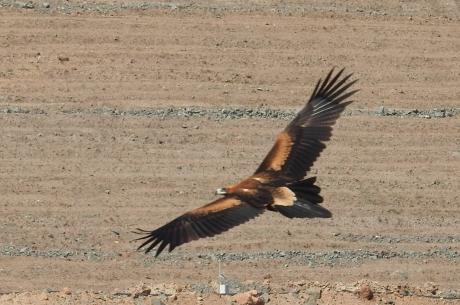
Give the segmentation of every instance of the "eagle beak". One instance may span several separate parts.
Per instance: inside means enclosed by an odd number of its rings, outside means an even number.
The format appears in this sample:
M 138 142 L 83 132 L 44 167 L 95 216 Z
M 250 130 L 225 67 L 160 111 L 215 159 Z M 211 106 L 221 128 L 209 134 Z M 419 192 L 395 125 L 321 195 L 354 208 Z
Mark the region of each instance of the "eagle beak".
M 226 189 L 224 188 L 220 188 L 216 190 L 215 194 L 218 195 L 226 195 L 227 193 Z

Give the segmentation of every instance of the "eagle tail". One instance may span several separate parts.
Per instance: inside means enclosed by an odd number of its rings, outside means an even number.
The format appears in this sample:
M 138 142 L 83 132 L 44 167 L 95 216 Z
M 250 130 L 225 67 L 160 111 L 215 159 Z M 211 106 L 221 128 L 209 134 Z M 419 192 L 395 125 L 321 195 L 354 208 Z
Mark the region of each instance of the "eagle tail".
M 307 179 L 301 180 L 288 185 L 288 188 L 296 194 L 296 201 L 291 206 L 277 205 L 276 210 L 288 218 L 330 218 L 332 215 L 330 211 L 319 205 L 323 200 L 322 196 L 319 194 L 322 189 L 314 184 L 316 181 L 316 177 L 312 177 Z

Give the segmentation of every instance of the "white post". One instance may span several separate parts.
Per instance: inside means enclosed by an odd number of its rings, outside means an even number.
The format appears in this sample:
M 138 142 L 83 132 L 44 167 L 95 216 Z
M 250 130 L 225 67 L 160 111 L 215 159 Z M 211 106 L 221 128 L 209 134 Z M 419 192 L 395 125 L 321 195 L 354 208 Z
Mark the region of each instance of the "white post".
M 221 272 L 221 262 L 219 259 L 218 264 L 219 274 L 218 278 L 219 277 L 218 283 L 219 281 L 219 293 L 220 295 L 224 295 L 228 294 L 228 289 L 226 283 L 222 283 L 222 281 L 221 281 L 224 277 Z

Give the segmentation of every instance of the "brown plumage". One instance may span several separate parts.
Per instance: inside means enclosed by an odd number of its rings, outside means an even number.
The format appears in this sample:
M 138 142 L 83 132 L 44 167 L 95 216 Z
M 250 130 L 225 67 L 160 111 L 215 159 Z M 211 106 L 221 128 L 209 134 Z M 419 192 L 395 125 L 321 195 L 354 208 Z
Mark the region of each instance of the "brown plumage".
M 136 233 L 146 235 L 136 240 L 145 240 L 138 249 L 145 248 L 146 254 L 157 246 L 156 257 L 169 245 L 169 251 L 185 243 L 201 238 L 214 236 L 258 216 L 266 210 L 277 212 L 289 218 L 296 218 L 331 217 L 331 213 L 319 205 L 323 200 L 320 194 L 320 188 L 315 185 L 316 177 L 305 179 L 306 174 L 325 147 L 324 143 L 330 139 L 333 125 L 347 105 L 352 103 L 347 99 L 359 90 L 347 91 L 357 80 L 348 81 L 352 74 L 342 77 L 343 69 L 334 75 L 333 68 L 323 81 L 319 80 L 309 100 L 297 115 L 277 137 L 275 143 L 261 164 L 252 176 L 234 185 L 219 189 L 215 193 L 225 196 L 202 207 L 190 211 L 154 231 L 137 230 Z

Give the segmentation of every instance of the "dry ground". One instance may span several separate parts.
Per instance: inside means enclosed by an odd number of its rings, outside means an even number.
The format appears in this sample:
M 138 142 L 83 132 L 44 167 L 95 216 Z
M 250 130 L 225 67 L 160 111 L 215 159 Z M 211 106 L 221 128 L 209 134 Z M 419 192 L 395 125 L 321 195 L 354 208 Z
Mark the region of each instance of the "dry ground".
M 128 291 L 142 282 L 149 286 L 173 282 L 178 299 L 168 298 L 167 304 L 194 304 L 200 294 L 204 304 L 229 304 L 229 298 L 219 298 L 211 292 L 217 273 L 217 257 L 221 257 L 223 271 L 239 290 L 252 286 L 270 293 L 270 304 L 303 304 L 308 284 L 324 289 L 319 304 L 457 304 L 460 288 L 460 115 L 440 118 L 377 116 L 371 113 L 380 106 L 404 109 L 460 108 L 460 3 L 453 1 L 372 2 L 354 1 L 345 3 L 323 2 L 232 1 L 186 4 L 92 1 L 49 2 L 49 8 L 39 2 L 23 3 L 0 0 L 0 294 L 0 302 L 20 304 L 53 303 L 80 304 L 151 304 L 153 297 L 135 299 L 115 292 Z M 288 121 L 275 118 L 217 119 L 205 117 L 151 116 L 141 110 L 165 107 L 199 106 L 205 109 L 265 107 L 286 110 L 300 108 L 318 78 L 335 65 L 354 72 L 361 89 L 350 113 L 339 120 L 332 139 L 313 171 L 322 187 L 326 206 L 335 214 L 331 220 L 290 220 L 271 213 L 218 237 L 197 241 L 157 260 L 134 251 L 137 244 L 129 242 L 135 237 L 130 231 L 136 227 L 153 228 L 191 208 L 213 200 L 213 190 L 251 174 L 270 147 L 275 136 Z M 373 301 L 362 301 L 349 291 L 364 280 L 379 292 Z M 66 286 L 74 291 L 70 296 L 51 292 Z M 435 285 L 435 294 L 452 300 L 414 296 L 430 294 Z M 122 116 L 121 110 L 137 110 Z

